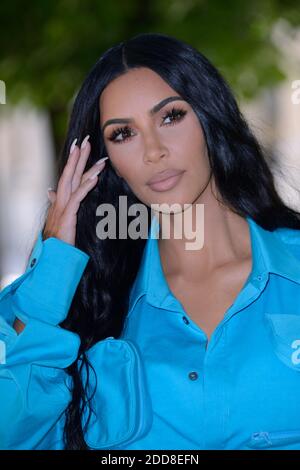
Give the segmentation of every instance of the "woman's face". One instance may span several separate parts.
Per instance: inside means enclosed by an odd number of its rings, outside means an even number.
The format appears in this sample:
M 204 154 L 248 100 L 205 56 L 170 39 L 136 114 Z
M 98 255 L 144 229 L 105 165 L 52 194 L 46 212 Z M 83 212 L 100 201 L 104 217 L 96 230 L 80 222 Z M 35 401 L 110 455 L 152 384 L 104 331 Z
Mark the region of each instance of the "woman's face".
M 146 205 L 166 203 L 170 205 L 176 203 L 182 205 L 195 202 L 206 186 L 210 175 L 210 168 L 204 135 L 198 119 L 191 106 L 176 93 L 160 76 L 150 69 L 146 68 L 133 69 L 112 81 L 102 92 L 99 103 L 100 107 L 100 125 L 103 132 L 104 141 L 111 163 L 118 175 L 124 179 L 138 198 Z M 156 174 L 167 169 L 182 170 L 181 177 L 171 179 L 173 183 L 177 181 L 173 187 L 163 191 L 156 190 L 147 183 Z M 150 113 L 151 109 L 167 98 L 175 96 L 179 98 L 160 107 L 156 112 Z M 130 120 L 123 123 L 119 120 Z M 106 122 L 114 119 L 114 123 Z

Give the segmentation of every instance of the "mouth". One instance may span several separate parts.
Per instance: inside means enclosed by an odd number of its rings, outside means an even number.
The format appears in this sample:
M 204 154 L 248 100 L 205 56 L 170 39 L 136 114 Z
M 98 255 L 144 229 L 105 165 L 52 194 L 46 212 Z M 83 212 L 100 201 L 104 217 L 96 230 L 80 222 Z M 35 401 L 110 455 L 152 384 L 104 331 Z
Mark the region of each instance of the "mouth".
M 169 190 L 174 188 L 180 180 L 184 172 L 185 171 L 182 171 L 174 175 L 167 177 L 166 178 L 159 181 L 148 183 L 148 185 L 153 191 L 157 191 L 160 192 Z

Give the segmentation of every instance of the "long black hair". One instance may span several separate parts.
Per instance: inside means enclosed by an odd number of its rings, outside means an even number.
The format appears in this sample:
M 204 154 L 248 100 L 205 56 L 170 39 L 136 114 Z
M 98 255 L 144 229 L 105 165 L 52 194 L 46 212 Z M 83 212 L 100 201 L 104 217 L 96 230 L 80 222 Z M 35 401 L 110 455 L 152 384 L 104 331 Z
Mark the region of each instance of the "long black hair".
M 222 202 L 242 217 L 250 216 L 265 229 L 272 231 L 278 227 L 300 228 L 299 213 L 286 205 L 275 188 L 274 177 L 267 160 L 265 151 L 254 136 L 240 110 L 228 84 L 207 58 L 189 44 L 170 36 L 156 33 L 146 33 L 138 35 L 107 50 L 91 69 L 77 94 L 70 117 L 66 138 L 59 160 L 58 175 L 59 179 L 67 160 L 71 143 L 77 136 L 79 144 L 86 134 L 90 135 L 91 151 L 85 172 L 99 159 L 107 154 L 100 128 L 99 99 L 104 88 L 114 79 L 133 68 L 148 67 L 155 72 L 192 106 L 202 126 L 206 141 L 211 168 Z M 109 336 L 118 338 L 122 331 L 124 319 L 128 306 L 129 293 L 139 267 L 146 239 L 99 239 L 96 235 L 96 207 L 103 203 L 114 204 L 118 216 L 119 195 L 128 196 L 128 203 L 142 203 L 123 179 L 118 176 L 107 159 L 105 170 L 100 174 L 98 182 L 81 203 L 78 213 L 75 245 L 90 256 L 87 266 L 76 291 L 67 317 L 59 326 L 77 333 L 82 338 L 76 361 L 66 369 L 72 380 L 72 397 L 65 413 L 64 444 L 66 449 L 89 449 L 84 439 L 87 423 L 83 426 L 83 415 L 87 410 L 91 414 L 92 395 L 88 393 L 88 379 L 91 368 L 86 353 L 89 348 L 99 341 Z M 87 380 L 83 384 L 82 373 L 83 366 L 87 373 Z M 148 208 L 149 222 L 152 216 Z

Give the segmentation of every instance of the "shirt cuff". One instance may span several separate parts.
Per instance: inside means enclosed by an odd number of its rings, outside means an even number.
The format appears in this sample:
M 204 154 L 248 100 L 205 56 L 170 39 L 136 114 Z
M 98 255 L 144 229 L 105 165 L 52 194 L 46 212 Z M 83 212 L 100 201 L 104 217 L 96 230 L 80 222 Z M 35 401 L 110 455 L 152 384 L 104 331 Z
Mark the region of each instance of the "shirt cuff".
M 27 273 L 23 280 L 16 289 L 13 294 L 12 304 L 14 313 L 19 319 L 25 323 L 31 318 L 35 318 L 51 324 L 56 325 L 63 321 L 67 315 L 73 298 L 90 256 L 76 247 L 55 237 L 51 237 L 44 240 L 40 231 L 30 257 L 25 273 Z

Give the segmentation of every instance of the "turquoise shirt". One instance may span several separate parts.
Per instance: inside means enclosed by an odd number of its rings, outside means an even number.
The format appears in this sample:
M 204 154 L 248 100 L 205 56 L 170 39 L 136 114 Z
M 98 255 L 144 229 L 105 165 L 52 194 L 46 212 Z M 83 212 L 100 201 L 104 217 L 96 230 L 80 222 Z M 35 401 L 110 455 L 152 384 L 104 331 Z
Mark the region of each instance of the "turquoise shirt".
M 130 293 L 130 302 L 121 338 L 108 337 L 94 345 L 87 353 L 99 379 L 94 400 L 94 414 L 86 434 L 86 442 L 94 449 L 163 449 L 199 450 L 205 449 L 300 449 L 300 231 L 284 228 L 269 232 L 247 217 L 251 236 L 252 270 L 246 282 L 208 341 L 205 333 L 191 318 L 169 288 L 163 272 L 156 237 L 157 219 L 153 219 L 138 273 Z M 64 369 L 75 360 L 80 343 L 79 336 L 57 326 L 66 316 L 76 289 L 89 259 L 88 255 L 77 248 L 56 238 L 42 240 L 40 232 L 24 274 L 0 292 L 0 350 L 2 354 L 0 369 L 0 449 L 61 449 L 65 409 L 70 399 L 70 380 Z M 12 327 L 16 315 L 27 325 L 19 336 Z

